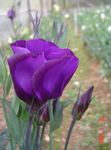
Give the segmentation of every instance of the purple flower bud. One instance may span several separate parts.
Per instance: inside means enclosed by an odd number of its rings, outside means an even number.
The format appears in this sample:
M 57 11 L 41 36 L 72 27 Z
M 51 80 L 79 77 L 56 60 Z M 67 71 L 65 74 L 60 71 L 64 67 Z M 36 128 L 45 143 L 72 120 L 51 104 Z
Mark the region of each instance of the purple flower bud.
M 72 115 L 77 117 L 78 120 L 82 118 L 80 117 L 82 117 L 84 113 L 87 109 L 92 99 L 92 93 L 94 88 L 92 85 L 89 89 L 88 87 L 88 90 L 83 93 L 76 102 L 72 110 Z
M 16 14 L 14 9 L 12 7 L 9 11 L 8 9 L 7 16 L 8 18 L 12 20 L 15 18 Z
M 45 104 L 48 100 L 57 98 L 61 96 L 63 92 L 64 89 L 77 69 L 79 61 L 77 57 L 73 54 L 71 50 L 67 48 L 61 48 L 56 45 L 52 42 L 41 39 L 32 39 L 30 40 L 19 40 L 11 44 L 11 47 L 13 51 L 13 56 L 11 56 L 8 60 L 8 62 L 15 91 L 18 97 L 26 103 L 30 105 L 32 104 L 32 100 L 33 100 L 33 104 L 40 108 L 41 105 Z
M 49 113 L 49 109 L 48 104 L 46 104 L 40 109 L 39 114 L 39 120 L 43 122 L 48 122 L 50 119 Z M 54 100 L 53 101 L 53 105 L 52 103 L 53 107 L 53 114 L 55 112 L 57 100 L 58 99 Z
M 49 120 L 49 114 L 48 105 L 46 105 L 40 110 L 39 115 L 39 120 L 42 122 L 48 122 Z

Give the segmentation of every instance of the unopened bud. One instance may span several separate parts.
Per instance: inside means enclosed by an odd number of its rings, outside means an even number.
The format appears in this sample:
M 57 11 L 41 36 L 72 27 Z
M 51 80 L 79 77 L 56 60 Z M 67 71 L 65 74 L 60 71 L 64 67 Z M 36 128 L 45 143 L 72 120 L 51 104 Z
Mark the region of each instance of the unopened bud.
M 72 115 L 77 117 L 77 120 L 81 119 L 81 117 L 82 117 L 84 113 L 87 109 L 92 99 L 92 93 L 94 88 L 92 85 L 90 88 L 89 87 L 87 91 L 86 91 L 80 96 L 79 97 L 75 104 L 74 105 L 73 109 L 72 110 Z
M 12 20 L 15 18 L 16 14 L 14 9 L 12 7 L 9 11 L 8 9 L 7 16 L 8 18 Z

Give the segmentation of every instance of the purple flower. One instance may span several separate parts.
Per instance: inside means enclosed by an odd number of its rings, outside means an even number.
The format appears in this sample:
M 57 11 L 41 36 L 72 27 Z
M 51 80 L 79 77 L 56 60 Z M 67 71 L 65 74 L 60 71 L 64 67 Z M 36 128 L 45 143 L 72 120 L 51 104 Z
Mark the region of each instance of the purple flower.
M 19 98 L 28 104 L 32 104 L 32 102 L 38 106 L 40 106 L 47 102 L 48 100 L 56 98 L 61 96 L 64 89 L 71 78 L 75 72 L 78 66 L 78 62 L 79 62 L 78 58 L 67 48 L 64 49 L 60 48 L 52 42 L 41 39 L 33 39 L 29 40 L 19 40 L 11 44 L 11 47 L 13 51 L 13 56 L 11 56 L 8 60 L 8 62 L 13 82 L 15 90 L 16 93 Z
M 83 93 L 76 102 L 72 110 L 72 115 L 77 117 L 78 120 L 81 119 L 82 116 L 87 109 L 92 99 L 92 93 L 94 88 L 92 85 L 89 89 L 88 87 L 88 90 Z
M 9 11 L 8 9 L 7 16 L 8 18 L 12 20 L 15 18 L 16 14 L 15 15 L 15 11 L 12 7 Z

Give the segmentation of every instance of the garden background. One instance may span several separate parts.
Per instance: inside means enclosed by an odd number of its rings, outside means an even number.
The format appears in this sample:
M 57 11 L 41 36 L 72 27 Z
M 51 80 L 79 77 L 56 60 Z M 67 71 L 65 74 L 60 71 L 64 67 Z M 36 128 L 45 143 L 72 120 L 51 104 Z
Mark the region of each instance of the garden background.
M 0 0 L 0 72 L 4 71 L 2 66 L 2 62 L 7 66 L 6 58 L 10 55 L 9 43 L 19 38 L 26 39 L 33 37 L 32 30 L 32 24 L 30 23 L 29 8 L 34 18 L 37 10 L 39 18 L 42 14 L 40 26 L 40 37 L 44 38 L 49 39 L 53 21 L 56 21 L 58 26 L 62 23 L 64 24 L 65 28 L 64 36 L 61 40 L 61 46 L 65 47 L 68 42 L 68 47 L 77 55 L 80 61 L 79 67 L 75 75 L 72 79 L 69 84 L 66 88 L 62 96 L 62 100 L 71 99 L 76 100 L 78 90 L 80 86 L 83 91 L 91 85 L 94 85 L 94 98 L 90 106 L 85 114 L 81 120 L 77 122 L 72 134 L 69 147 L 69 150 L 111 150 L 111 4 L 110 0 L 38 0 L 34 0 L 30 1 L 30 9 L 28 4 L 28 0 L 14 1 L 9 0 L 7 1 Z M 55 141 L 55 146 L 54 150 L 63 149 L 65 139 L 67 132 L 68 127 L 71 120 L 70 116 L 70 112 L 73 106 L 73 103 L 65 109 L 64 114 L 63 122 L 61 127 L 55 131 L 54 137 Z M 1 101 L 0 103 L 0 144 L 1 150 L 7 145 L 7 139 L 6 124 L 3 111 Z M 16 16 L 14 19 L 14 27 L 10 20 L 7 15 L 7 11 L 14 5 L 16 12 Z M 7 99 L 8 103 L 11 103 L 11 99 L 13 94 L 11 83 L 8 90 Z M 49 141 L 49 137 L 46 130 L 44 140 L 44 144 L 46 148 Z M 3 92 L 3 87 L 0 83 L 0 96 Z M 0 81 L 2 84 L 2 81 L 4 74 L 0 74 Z M 16 110 L 18 109 L 17 105 L 13 104 Z

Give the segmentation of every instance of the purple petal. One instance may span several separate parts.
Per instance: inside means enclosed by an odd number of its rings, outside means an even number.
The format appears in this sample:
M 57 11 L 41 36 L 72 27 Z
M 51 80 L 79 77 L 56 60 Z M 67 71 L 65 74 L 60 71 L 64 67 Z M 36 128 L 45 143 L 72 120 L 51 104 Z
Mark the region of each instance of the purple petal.
M 53 43 L 49 41 L 48 41 L 45 48 L 45 51 L 44 51 L 46 59 L 49 60 L 54 58 L 58 58 L 58 57 L 62 52 L 60 48 L 56 45 Z M 63 56 L 63 55 L 62 54 L 62 56 Z
M 30 39 L 32 40 L 28 40 L 27 43 L 27 49 L 30 50 L 33 55 L 36 56 L 39 54 L 41 54 L 45 49 L 45 47 L 46 41 L 42 39 Z
M 69 57 L 70 56 L 66 56 L 61 59 L 58 59 L 52 60 L 47 63 L 36 71 L 33 77 L 33 82 L 34 90 L 38 98 L 42 101 L 46 101 L 46 100 L 54 98 L 59 97 L 62 95 L 63 90 L 69 81 L 76 70 L 78 66 L 78 60 L 75 56 Z
M 65 55 L 72 55 L 73 53 L 68 49 L 64 49 L 60 48 L 56 45 L 55 44 L 55 43 L 48 41 L 45 48 L 45 53 L 44 51 L 45 55 L 45 56 L 47 60 L 59 58 L 63 57 Z
M 30 52 L 26 47 L 26 41 L 24 40 L 19 40 L 15 42 L 10 44 L 11 47 L 14 53 L 14 54 L 18 54 L 23 53 L 21 54 L 26 53 L 30 53 Z
M 33 98 L 34 92 L 33 94 L 32 83 L 32 78 L 33 74 L 37 68 L 38 69 L 43 63 L 47 62 L 46 61 L 44 57 L 44 55 L 39 55 L 35 60 L 35 58 L 31 56 L 33 55 L 26 53 L 28 54 L 22 54 L 16 55 L 16 54 L 10 58 L 8 60 L 9 65 L 11 73 L 11 74 L 13 81 L 16 93 L 20 99 L 21 98 L 23 100 L 25 99 L 26 101 L 26 98 L 30 99 L 31 95 Z
M 46 50 L 45 55 L 46 59 L 48 60 L 60 58 L 64 56 L 65 55 L 72 55 L 72 52 L 68 49 L 52 48 L 54 49 L 51 48 L 51 49 Z

